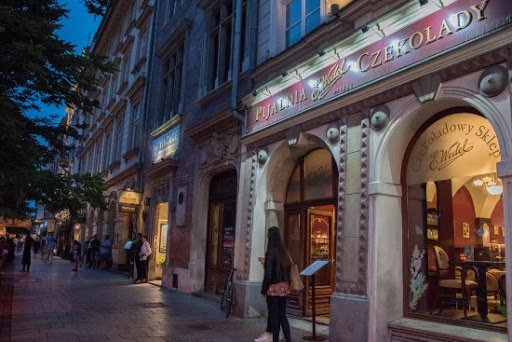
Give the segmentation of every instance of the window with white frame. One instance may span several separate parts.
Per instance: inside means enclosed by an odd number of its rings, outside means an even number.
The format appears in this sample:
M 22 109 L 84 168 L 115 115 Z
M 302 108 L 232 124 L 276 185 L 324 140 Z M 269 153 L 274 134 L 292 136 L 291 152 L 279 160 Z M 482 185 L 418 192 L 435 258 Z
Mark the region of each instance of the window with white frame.
M 291 0 L 286 5 L 286 47 L 293 45 L 299 41 L 302 37 L 312 31 L 320 25 L 321 21 L 321 0 Z
M 140 103 L 138 103 L 133 106 L 132 113 L 131 138 L 130 136 L 131 148 L 132 149 L 137 148 L 139 144 L 138 137 L 139 133 L 140 117 Z
M 206 82 L 206 88 L 208 91 L 216 88 L 227 81 L 231 78 L 232 54 L 233 49 L 235 24 L 235 0 L 223 0 L 218 2 L 217 6 L 212 8 L 210 12 L 208 30 L 208 48 L 209 57 L 208 70 Z M 244 56 L 245 42 L 244 44 L 245 32 L 246 3 L 244 0 L 243 5 L 242 29 L 241 56 Z
M 183 61 L 183 52 L 184 46 L 182 42 L 172 54 L 171 54 L 164 60 L 163 69 L 163 75 L 161 87 L 161 106 L 159 116 L 158 125 L 162 124 L 178 113 L 181 97 L 181 88 L 183 73 L 182 75 Z

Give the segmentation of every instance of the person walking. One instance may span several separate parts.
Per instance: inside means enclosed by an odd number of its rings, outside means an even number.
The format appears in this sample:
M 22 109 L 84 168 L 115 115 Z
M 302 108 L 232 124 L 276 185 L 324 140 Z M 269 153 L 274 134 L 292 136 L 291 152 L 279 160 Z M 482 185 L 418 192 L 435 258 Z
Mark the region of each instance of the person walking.
M 272 331 L 272 342 L 279 342 L 279 336 L 280 328 L 282 328 L 284 336 L 286 342 L 291 342 L 290 328 L 286 313 L 287 297 L 290 292 L 290 279 L 291 261 L 290 256 L 284 246 L 281 236 L 280 231 L 278 227 L 270 227 L 267 234 L 268 238 L 267 247 L 264 264 L 264 277 L 261 292 L 262 296 L 266 299 L 270 324 Z
M 147 282 L 147 271 L 148 259 L 152 252 L 151 248 L 148 241 L 147 240 L 147 235 L 142 236 L 142 245 L 139 254 L 140 263 L 138 264 L 141 266 L 140 273 L 138 268 L 137 270 L 138 274 L 138 281 L 137 279 L 135 283 L 143 283 Z
M 112 253 L 111 250 L 112 246 L 111 241 L 109 237 L 109 235 L 106 235 L 102 245 L 101 248 L 101 253 L 100 257 L 102 265 L 101 264 L 102 269 L 105 269 L 110 268 L 110 262 Z
M 22 272 L 29 272 L 30 270 L 31 258 L 31 250 L 33 246 L 34 241 L 29 232 L 28 231 L 23 245 L 22 264 Z
M 74 268 L 71 270 L 76 272 L 78 269 L 78 264 L 81 257 L 81 243 L 76 240 L 73 241 L 72 250 L 72 255 L 74 263 Z

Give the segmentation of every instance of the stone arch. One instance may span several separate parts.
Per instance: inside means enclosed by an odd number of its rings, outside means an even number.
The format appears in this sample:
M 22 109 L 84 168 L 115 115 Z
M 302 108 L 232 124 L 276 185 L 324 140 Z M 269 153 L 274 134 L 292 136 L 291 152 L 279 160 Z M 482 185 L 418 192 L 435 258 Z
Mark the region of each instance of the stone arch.
M 192 235 L 190 250 L 194 252 L 190 256 L 190 274 L 194 274 L 190 282 L 190 291 L 204 290 L 204 282 L 206 274 L 206 263 L 207 237 L 209 195 L 210 183 L 214 176 L 232 170 L 236 171 L 238 182 L 241 182 L 240 177 L 240 167 L 239 160 L 233 160 L 223 164 L 203 169 L 198 177 L 197 177 L 193 187 L 194 197 L 194 202 L 192 206 L 194 209 L 194 215 L 192 215 L 191 230 L 191 237 Z M 237 193 L 237 216 L 236 235 L 239 236 L 239 218 L 240 198 Z M 237 244 L 235 244 L 235 265 L 237 260 Z
M 401 170 L 406 150 L 414 135 L 425 122 L 438 113 L 451 108 L 460 107 L 472 107 L 487 119 L 495 130 L 500 147 L 502 160 L 510 158 L 512 147 L 512 139 L 506 119 L 510 109 L 500 110 L 500 97 L 508 95 L 504 93 L 492 99 L 486 98 L 473 89 L 448 84 L 443 86 L 436 100 L 421 104 L 413 94 L 387 104 L 391 111 L 390 121 L 386 129 L 378 132 L 373 131 L 371 136 L 372 144 L 369 194 L 372 198 L 370 202 L 369 263 L 370 275 L 368 293 L 370 299 L 370 323 L 369 340 L 379 340 L 383 338 L 382 333 L 387 331 L 386 322 L 402 317 L 404 306 L 402 302 L 404 297 L 403 268 L 390 265 L 403 265 L 402 240 L 395 237 L 403 235 L 402 208 L 401 203 L 402 199 Z M 476 84 L 477 75 L 473 74 L 461 84 Z M 394 246 L 393 250 L 387 247 Z

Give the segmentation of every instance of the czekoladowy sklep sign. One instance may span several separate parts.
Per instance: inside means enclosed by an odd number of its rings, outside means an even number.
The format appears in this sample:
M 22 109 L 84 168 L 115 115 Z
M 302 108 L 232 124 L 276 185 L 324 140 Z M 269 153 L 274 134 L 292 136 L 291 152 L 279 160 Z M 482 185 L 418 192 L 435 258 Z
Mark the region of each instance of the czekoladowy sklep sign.
M 496 134 L 489 121 L 479 115 L 462 113 L 449 115 L 437 121 L 422 133 L 413 147 L 409 161 L 407 172 L 407 184 L 418 184 L 427 182 L 472 176 L 476 174 L 486 174 L 496 172 L 496 163 L 502 159 Z
M 246 124 L 247 133 L 258 131 L 275 123 L 297 115 L 314 106 L 344 95 L 365 85 L 384 78 L 397 71 L 401 71 L 477 39 L 499 29 L 510 25 L 512 21 L 512 0 L 460 0 L 438 10 L 422 19 L 395 32 L 355 52 L 347 54 L 338 50 L 337 61 L 266 98 L 256 103 L 250 103 Z M 347 41 L 347 50 L 350 51 L 350 45 Z

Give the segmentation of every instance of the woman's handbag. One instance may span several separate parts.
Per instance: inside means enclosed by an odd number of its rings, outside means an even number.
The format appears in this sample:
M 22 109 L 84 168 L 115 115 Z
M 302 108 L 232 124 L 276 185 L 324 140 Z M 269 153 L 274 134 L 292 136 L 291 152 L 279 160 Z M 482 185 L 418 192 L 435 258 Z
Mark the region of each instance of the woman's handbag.
M 299 292 L 303 290 L 304 286 L 301 279 L 298 269 L 297 265 L 290 259 L 292 262 L 292 264 L 290 272 L 290 290 Z

